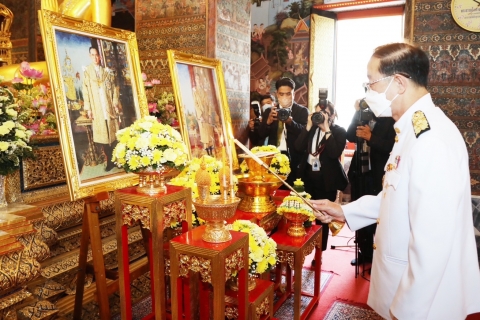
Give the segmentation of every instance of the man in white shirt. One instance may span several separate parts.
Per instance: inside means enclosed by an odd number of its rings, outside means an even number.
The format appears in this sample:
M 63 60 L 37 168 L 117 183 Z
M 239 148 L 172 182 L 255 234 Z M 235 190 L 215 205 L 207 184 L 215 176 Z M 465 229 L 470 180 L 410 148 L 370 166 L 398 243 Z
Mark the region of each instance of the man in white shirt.
M 469 314 L 480 312 L 480 274 L 473 229 L 470 180 L 467 151 L 464 140 L 458 129 L 434 103 L 426 88 L 429 69 L 429 59 L 421 49 L 402 43 L 384 45 L 376 49 L 367 66 L 368 77 L 366 101 L 376 116 L 392 116 L 396 122 L 394 127 L 397 134 L 394 146 L 386 165 L 383 189 L 377 196 L 365 196 L 354 202 L 343 206 L 324 200 L 313 200 L 314 207 L 327 215 L 319 217 L 325 222 L 334 219 L 347 222 L 350 229 L 356 230 L 377 221 L 376 239 L 368 304 L 383 317 L 389 319 L 464 319 Z

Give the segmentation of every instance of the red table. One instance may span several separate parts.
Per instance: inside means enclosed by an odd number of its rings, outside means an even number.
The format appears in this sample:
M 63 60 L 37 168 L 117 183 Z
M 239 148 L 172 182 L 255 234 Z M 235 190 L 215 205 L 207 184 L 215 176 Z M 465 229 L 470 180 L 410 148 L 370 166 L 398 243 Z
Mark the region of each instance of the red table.
M 115 191 L 116 228 L 118 252 L 120 304 L 122 320 L 132 320 L 130 277 L 128 247 L 128 227 L 139 220 L 150 265 L 150 274 L 152 285 L 152 304 L 153 312 L 147 318 L 166 319 L 165 276 L 165 265 L 164 242 L 169 240 L 164 232 L 174 222 L 182 222 L 182 231 L 185 232 L 191 229 L 192 204 L 191 199 L 191 190 L 187 188 L 167 185 L 166 193 L 151 195 L 137 192 L 136 186 Z
M 292 237 L 287 234 L 285 229 L 279 230 L 270 237 L 277 243 L 277 260 L 276 271 L 275 288 L 278 299 L 274 307 L 275 313 L 289 296 L 294 293 L 294 320 L 306 319 L 313 308 L 314 305 L 318 303 L 320 296 L 321 257 L 322 253 L 321 247 L 322 243 L 322 226 L 313 225 L 313 226 L 306 228 L 306 235 L 302 237 Z M 312 252 L 315 247 L 315 257 L 316 263 L 314 269 L 314 294 L 302 292 L 302 271 L 305 257 Z M 286 265 L 286 291 L 283 293 L 278 290 L 281 283 L 281 275 L 282 265 Z M 312 299 L 301 315 L 300 313 L 300 301 L 302 295 L 311 297 Z M 294 286 L 294 290 L 292 290 L 292 269 L 294 272 L 294 277 L 293 282 Z
M 248 262 L 248 234 L 231 230 L 232 240 L 222 243 L 210 243 L 203 240 L 202 235 L 206 226 L 201 226 L 174 238 L 170 242 L 170 270 L 172 289 L 172 320 L 182 319 L 184 311 L 186 320 L 190 318 L 187 303 L 182 307 L 182 300 L 196 299 L 190 296 L 190 287 L 184 285 L 182 278 L 188 277 L 191 272 L 200 274 L 200 288 L 206 288 L 205 284 L 211 284 L 213 291 L 213 320 L 225 320 L 225 282 L 231 278 L 232 273 L 237 272 L 239 281 L 238 301 L 239 313 L 239 319 L 247 319 L 248 297 L 247 284 Z M 209 294 L 200 294 L 200 319 L 209 319 L 210 314 L 209 303 Z
M 259 319 L 264 320 L 273 318 L 273 282 L 266 280 L 256 279 L 256 285 L 254 289 L 248 292 L 248 299 L 249 303 L 248 314 L 248 319 L 256 320 Z M 238 319 L 237 293 L 227 287 L 226 294 L 226 302 L 225 317 L 228 319 Z

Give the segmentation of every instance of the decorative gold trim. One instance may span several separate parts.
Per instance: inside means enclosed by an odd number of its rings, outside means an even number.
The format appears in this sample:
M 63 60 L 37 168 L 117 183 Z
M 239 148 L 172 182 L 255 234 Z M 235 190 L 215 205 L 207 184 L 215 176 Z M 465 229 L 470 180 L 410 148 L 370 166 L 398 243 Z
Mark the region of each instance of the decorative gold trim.
M 270 311 L 270 299 L 267 295 L 260 305 L 256 308 L 255 313 L 256 311 L 256 319 L 261 319 L 259 318 L 263 315 L 268 315 Z
M 242 269 L 244 265 L 244 263 L 243 248 L 239 248 L 239 249 L 230 254 L 225 260 L 225 281 L 227 281 L 231 278 L 232 274 L 236 274 L 236 271 L 238 271 Z
M 225 317 L 230 320 L 233 319 L 238 319 L 239 315 L 239 312 L 238 307 L 234 306 L 226 306 L 225 309 Z
M 212 268 L 211 264 L 211 260 L 200 257 L 185 255 L 187 254 L 179 254 L 179 277 L 187 277 L 189 270 L 200 273 L 203 282 L 212 283 L 211 274 Z
M 144 207 L 139 205 L 128 204 L 124 204 L 121 212 L 122 216 L 122 221 L 123 225 L 132 226 L 136 220 L 140 221 L 143 227 L 147 229 L 151 230 L 150 225 L 150 210 L 148 207 Z
M 277 249 L 276 253 L 277 255 L 277 263 L 283 263 L 287 262 L 289 266 L 292 270 L 294 270 L 295 262 L 295 257 L 294 253 Z
M 0 299 L 0 310 L 4 310 L 6 308 L 14 305 L 18 303 L 31 296 L 32 294 L 28 291 L 26 289 L 22 289 L 10 295 L 8 295 Z
M 186 199 L 176 201 L 165 204 L 163 208 L 164 214 L 164 229 L 170 227 L 175 227 L 179 222 L 183 221 L 187 221 L 186 216 Z M 175 225 L 171 226 L 172 222 Z

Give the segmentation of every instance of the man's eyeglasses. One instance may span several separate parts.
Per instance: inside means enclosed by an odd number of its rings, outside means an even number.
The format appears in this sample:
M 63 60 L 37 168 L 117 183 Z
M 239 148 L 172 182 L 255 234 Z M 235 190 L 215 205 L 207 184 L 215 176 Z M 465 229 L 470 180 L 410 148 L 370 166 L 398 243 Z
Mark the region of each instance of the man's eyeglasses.
M 371 90 L 371 86 L 376 83 L 380 82 L 380 81 L 388 79 L 394 76 L 395 74 L 377 80 L 372 82 L 367 83 L 367 82 L 362 84 L 366 93 L 367 90 Z M 403 73 L 395 73 L 402 76 L 408 79 L 411 79 L 411 76 L 408 75 Z

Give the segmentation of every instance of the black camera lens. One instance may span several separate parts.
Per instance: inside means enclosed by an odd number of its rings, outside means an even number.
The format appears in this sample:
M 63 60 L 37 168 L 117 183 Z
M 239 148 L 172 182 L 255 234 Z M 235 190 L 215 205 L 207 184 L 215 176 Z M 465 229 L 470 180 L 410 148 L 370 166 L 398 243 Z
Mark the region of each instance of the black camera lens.
M 285 122 L 290 116 L 291 111 L 290 108 L 282 108 L 277 111 L 277 119 L 283 122 Z
M 364 98 L 360 100 L 359 105 L 360 109 L 364 110 L 365 109 L 369 108 L 368 104 L 366 103 L 365 98 Z
M 313 112 L 311 119 L 313 124 L 318 126 L 319 125 L 325 122 L 325 117 L 323 113 L 319 112 L 315 112 L 314 114 Z

